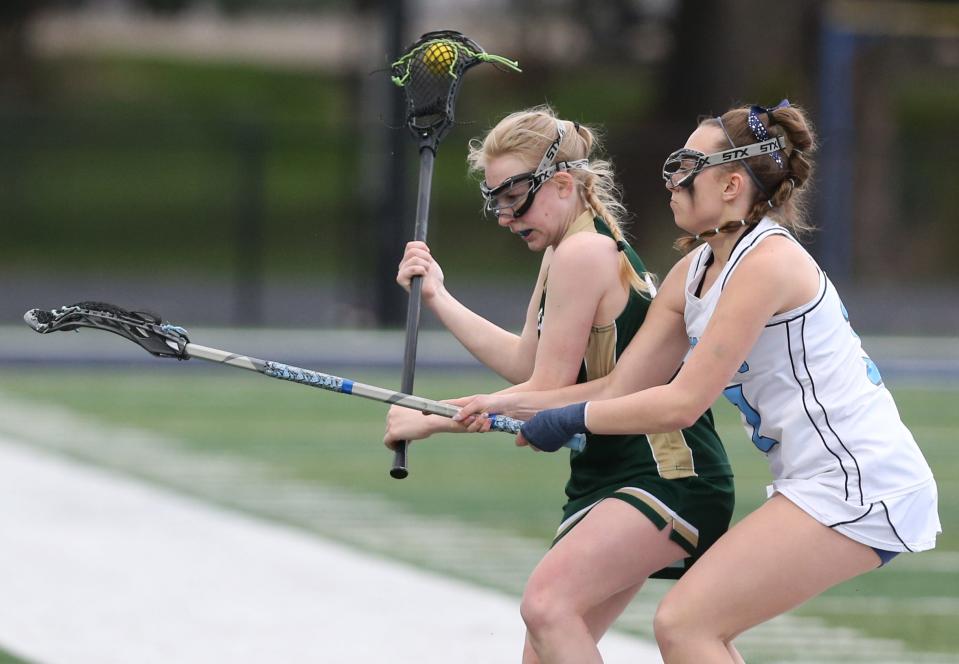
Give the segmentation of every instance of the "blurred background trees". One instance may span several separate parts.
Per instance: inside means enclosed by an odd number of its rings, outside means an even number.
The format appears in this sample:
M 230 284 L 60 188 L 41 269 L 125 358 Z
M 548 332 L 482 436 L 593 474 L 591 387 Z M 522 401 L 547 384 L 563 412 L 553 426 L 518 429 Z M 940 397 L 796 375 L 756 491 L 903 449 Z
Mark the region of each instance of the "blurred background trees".
M 521 76 L 480 67 L 470 72 L 458 103 L 458 126 L 439 149 L 429 238 L 454 291 L 496 321 L 518 326 L 538 260 L 481 214 L 476 184 L 465 172 L 465 144 L 511 110 L 548 102 L 566 117 L 602 127 L 631 212 L 633 242 L 655 272 L 664 273 L 678 257 L 671 248 L 674 229 L 659 174 L 663 156 L 682 143 L 699 117 L 746 101 L 772 105 L 785 97 L 810 109 L 823 139 L 812 220 L 822 227 L 810 246 L 845 294 L 859 330 L 953 334 L 959 325 L 956 209 L 959 99 L 959 10 L 953 3 L 844 0 L 802 0 L 773 4 L 750 0 L 612 0 L 583 4 L 569 0 L 6 0 L 0 7 L 0 217 L 3 225 L 1 317 L 10 323 L 29 307 L 92 297 L 155 306 L 168 315 L 199 323 L 290 326 L 388 326 L 401 324 L 406 297 L 391 281 L 404 241 L 412 235 L 416 149 L 400 123 L 399 97 L 384 70 L 401 47 L 429 29 L 454 28 L 474 38 L 488 50 L 520 60 Z

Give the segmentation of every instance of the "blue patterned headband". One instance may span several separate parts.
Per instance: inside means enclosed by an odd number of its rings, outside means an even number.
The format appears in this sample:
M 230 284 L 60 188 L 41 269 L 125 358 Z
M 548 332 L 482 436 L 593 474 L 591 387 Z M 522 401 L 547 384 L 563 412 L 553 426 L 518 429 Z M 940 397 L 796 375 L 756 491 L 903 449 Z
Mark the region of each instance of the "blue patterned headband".
M 756 105 L 751 106 L 749 112 L 747 122 L 750 129 L 756 140 L 760 142 L 768 140 L 770 137 L 767 128 L 763 124 L 759 117 L 760 114 L 765 113 L 769 116 L 771 125 L 773 121 L 771 113 L 776 110 L 790 106 L 788 99 L 783 99 L 776 107 L 766 108 Z M 769 154 L 781 169 L 785 168 L 785 164 L 783 158 L 781 149 Z

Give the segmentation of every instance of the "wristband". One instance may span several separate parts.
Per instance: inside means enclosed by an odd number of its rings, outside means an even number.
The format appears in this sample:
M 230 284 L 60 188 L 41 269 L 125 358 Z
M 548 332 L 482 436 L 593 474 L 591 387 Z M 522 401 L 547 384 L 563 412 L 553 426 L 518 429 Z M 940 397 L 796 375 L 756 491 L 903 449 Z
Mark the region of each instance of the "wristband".
M 568 406 L 541 411 L 522 425 L 521 431 L 525 439 L 536 448 L 548 452 L 554 452 L 559 449 L 577 433 L 586 433 L 585 414 L 587 402 L 582 402 Z

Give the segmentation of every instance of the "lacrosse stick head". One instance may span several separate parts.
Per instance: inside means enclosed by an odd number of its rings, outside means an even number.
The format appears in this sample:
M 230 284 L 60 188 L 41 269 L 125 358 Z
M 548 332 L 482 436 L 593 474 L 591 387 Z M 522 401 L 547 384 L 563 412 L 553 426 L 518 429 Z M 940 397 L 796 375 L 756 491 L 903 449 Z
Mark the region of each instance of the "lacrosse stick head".
M 438 144 L 453 125 L 455 101 L 463 74 L 470 68 L 482 62 L 488 62 L 502 68 L 520 71 L 517 63 L 502 57 L 487 53 L 473 41 L 455 30 L 428 32 L 407 48 L 404 54 L 391 66 L 392 80 L 396 85 L 404 89 L 406 100 L 406 114 L 405 123 L 419 142 L 421 150 L 428 147 L 435 153 Z
M 190 359 L 185 349 L 189 341 L 186 329 L 162 322 L 160 317 L 148 312 L 127 310 L 117 306 L 101 302 L 87 301 L 50 310 L 32 309 L 23 314 L 25 322 L 36 331 L 43 334 L 58 331 L 74 331 L 84 328 L 100 329 L 119 335 L 136 343 L 152 354 L 159 357 L 174 357 L 181 360 Z

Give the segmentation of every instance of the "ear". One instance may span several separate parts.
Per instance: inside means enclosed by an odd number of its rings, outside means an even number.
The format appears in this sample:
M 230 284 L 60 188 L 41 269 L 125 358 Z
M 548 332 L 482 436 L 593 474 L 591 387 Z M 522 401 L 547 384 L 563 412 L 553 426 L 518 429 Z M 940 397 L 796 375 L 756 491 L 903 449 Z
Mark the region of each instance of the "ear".
M 723 202 L 729 202 L 735 199 L 743 193 L 747 188 L 747 183 L 743 174 L 737 170 L 732 170 L 724 179 L 722 193 Z
M 555 186 L 561 199 L 576 194 L 576 182 L 574 177 L 567 172 L 562 171 L 555 174 L 551 179 Z

